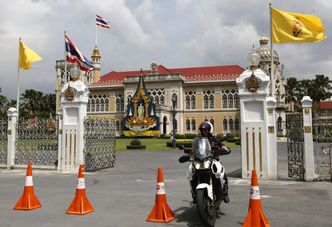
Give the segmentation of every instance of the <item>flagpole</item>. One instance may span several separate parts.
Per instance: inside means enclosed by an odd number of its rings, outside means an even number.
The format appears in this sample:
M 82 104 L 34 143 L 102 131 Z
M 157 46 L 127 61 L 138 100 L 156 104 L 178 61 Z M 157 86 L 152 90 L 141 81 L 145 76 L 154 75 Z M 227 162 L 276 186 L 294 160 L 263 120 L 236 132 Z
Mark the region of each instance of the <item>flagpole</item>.
M 65 46 L 64 51 L 64 59 L 65 63 L 64 68 L 64 77 L 66 78 L 64 78 L 66 82 L 68 82 L 67 79 L 68 79 L 67 76 L 67 61 L 66 54 L 67 56 L 66 51 L 66 31 L 64 31 L 64 42 Z
M 18 66 L 17 73 L 17 97 L 16 101 L 17 99 L 16 103 L 17 115 L 17 119 L 19 119 L 19 103 L 20 99 L 19 88 L 19 83 L 20 67 L 19 69 L 20 61 L 20 46 L 21 36 L 19 39 L 19 50 L 18 59 L 18 63 L 17 68 Z
M 272 33 L 272 4 L 270 1 L 269 5 L 270 17 L 270 52 L 271 56 L 270 71 L 270 96 L 273 97 L 275 96 L 275 86 L 274 73 L 274 69 L 273 50 Z
M 95 36 L 96 34 L 95 40 L 96 38 L 95 42 L 95 46 L 97 47 L 97 23 L 95 23 Z

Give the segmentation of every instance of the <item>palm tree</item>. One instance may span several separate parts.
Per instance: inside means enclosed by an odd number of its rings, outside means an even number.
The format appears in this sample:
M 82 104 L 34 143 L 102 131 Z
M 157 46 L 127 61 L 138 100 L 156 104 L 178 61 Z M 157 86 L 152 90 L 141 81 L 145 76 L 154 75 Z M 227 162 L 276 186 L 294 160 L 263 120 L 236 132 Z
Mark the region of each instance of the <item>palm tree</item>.
M 325 75 L 316 75 L 314 80 L 312 80 L 312 82 L 310 92 L 310 96 L 314 103 L 317 104 L 322 100 L 324 100 L 331 97 L 332 93 L 330 92 L 332 89 L 332 81 L 328 79 L 330 78 L 323 76 Z
M 291 105 L 291 110 L 294 110 L 294 103 L 297 102 L 296 89 L 299 83 L 295 77 L 289 77 L 287 80 L 285 87 L 285 94 L 281 97 L 286 99 L 285 100 L 286 103 Z

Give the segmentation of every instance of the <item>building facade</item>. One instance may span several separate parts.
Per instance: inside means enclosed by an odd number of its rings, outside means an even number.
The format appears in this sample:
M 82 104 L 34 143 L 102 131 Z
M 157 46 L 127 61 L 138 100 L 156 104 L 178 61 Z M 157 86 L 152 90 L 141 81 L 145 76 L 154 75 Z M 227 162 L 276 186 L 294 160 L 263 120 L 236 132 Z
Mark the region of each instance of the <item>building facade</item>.
M 82 74 L 81 79 L 88 87 L 90 91 L 88 107 L 87 106 L 88 117 L 93 118 L 103 118 L 114 119 L 116 123 L 116 132 L 118 136 L 123 134 L 122 128 L 123 122 L 129 102 L 135 93 L 140 76 L 143 75 L 148 94 L 156 106 L 156 112 L 159 118 L 159 124 L 160 134 L 171 134 L 173 118 L 172 111 L 173 106 L 172 98 L 176 100 L 175 107 L 176 114 L 175 119 L 176 129 L 178 134 L 197 133 L 200 124 L 204 121 L 209 120 L 214 126 L 214 131 L 216 134 L 239 133 L 240 129 L 240 119 L 238 89 L 236 84 L 236 80 L 245 69 L 237 65 L 193 67 L 187 68 L 168 68 L 153 61 L 148 70 L 126 71 L 118 72 L 112 71 L 100 77 L 100 62 L 101 58 L 98 48 L 95 46 L 91 59 L 95 67 L 93 71 L 87 74 Z M 68 81 L 71 65 L 67 66 L 67 70 L 64 69 L 64 61 L 56 61 L 57 83 L 56 81 L 57 103 L 57 110 L 60 106 L 59 99 L 62 86 Z M 267 48 L 268 39 L 263 36 L 260 41 L 261 46 L 256 51 L 261 57 L 260 67 L 269 75 L 270 67 L 269 56 L 269 48 Z M 283 82 L 282 71 L 279 68 L 279 59 L 276 52 L 274 52 L 276 87 L 276 95 L 278 92 L 277 102 L 282 103 Z M 278 117 L 282 117 L 280 126 L 281 128 L 285 118 L 282 113 L 283 109 L 281 108 Z

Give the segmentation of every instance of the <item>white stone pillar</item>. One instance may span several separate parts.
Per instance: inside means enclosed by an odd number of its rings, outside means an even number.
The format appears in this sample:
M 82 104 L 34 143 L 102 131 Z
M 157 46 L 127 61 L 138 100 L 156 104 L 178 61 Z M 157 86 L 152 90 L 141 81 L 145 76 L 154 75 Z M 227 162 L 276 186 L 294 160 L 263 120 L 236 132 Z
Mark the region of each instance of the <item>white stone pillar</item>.
M 272 179 L 276 179 L 276 142 L 272 142 L 275 131 L 272 135 L 268 135 L 268 126 L 273 126 L 272 121 L 274 117 L 274 113 L 273 106 L 275 105 L 275 101 L 267 98 L 269 91 L 269 78 L 262 70 L 258 69 L 253 70 L 249 69 L 242 73 L 236 82 L 238 86 L 239 90 L 241 121 L 241 143 L 242 165 L 242 178 L 251 178 L 251 170 L 256 169 L 259 178 Z M 272 119 L 268 112 L 268 108 L 272 108 Z M 268 100 L 270 104 L 266 104 Z
M 16 147 L 15 143 L 16 141 L 16 124 L 18 116 L 18 114 L 16 108 L 12 107 L 10 108 L 9 108 L 7 112 L 8 120 L 7 139 L 7 168 L 9 169 L 13 168 L 15 159 Z
M 62 107 L 60 107 L 58 112 L 55 114 L 57 114 L 58 122 L 58 164 L 57 169 L 60 171 L 64 165 L 64 160 L 62 154 L 63 142 L 62 138 L 63 130 L 63 114 Z
M 88 96 L 89 92 L 87 87 L 79 80 L 74 81 L 70 81 L 62 87 L 61 96 L 61 106 L 63 114 L 62 124 L 61 147 L 61 154 L 59 155 L 61 162 L 59 166 L 59 171 L 77 171 L 80 164 L 84 163 L 84 157 L 83 153 L 84 147 L 84 120 L 87 114 L 87 110 Z
M 267 149 L 268 155 L 268 171 L 269 179 L 277 179 L 278 175 L 277 168 L 277 143 L 276 126 L 275 111 L 276 105 L 276 101 L 275 99 L 271 97 L 267 97 L 267 141 L 268 147 L 267 145 L 268 151 Z
M 304 176 L 306 181 L 312 181 L 315 177 L 315 168 L 314 161 L 313 146 L 312 125 L 312 99 L 308 96 L 304 96 L 302 100 L 301 100 L 303 112 L 303 119 L 304 141 L 304 162 L 305 176 Z

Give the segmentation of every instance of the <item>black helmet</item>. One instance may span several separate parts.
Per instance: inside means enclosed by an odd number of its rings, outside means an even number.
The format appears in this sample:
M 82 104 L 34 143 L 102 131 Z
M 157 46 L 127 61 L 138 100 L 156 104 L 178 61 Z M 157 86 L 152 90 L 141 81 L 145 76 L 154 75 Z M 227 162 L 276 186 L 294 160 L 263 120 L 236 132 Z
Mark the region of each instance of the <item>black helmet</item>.
M 205 122 L 201 123 L 201 124 L 199 128 L 199 130 L 207 129 L 210 133 L 211 127 L 211 126 L 208 122 Z

